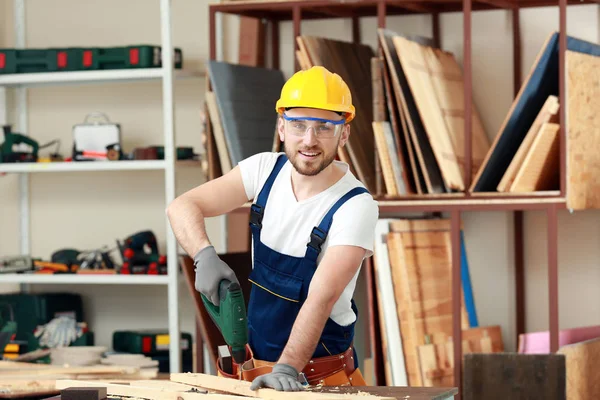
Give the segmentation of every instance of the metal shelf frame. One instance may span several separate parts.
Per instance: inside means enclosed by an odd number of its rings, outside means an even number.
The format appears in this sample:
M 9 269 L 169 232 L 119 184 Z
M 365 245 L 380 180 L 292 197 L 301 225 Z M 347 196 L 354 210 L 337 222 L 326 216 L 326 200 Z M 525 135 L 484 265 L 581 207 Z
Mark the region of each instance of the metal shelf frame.
M 172 41 L 171 0 L 155 0 L 154 5 L 160 7 L 160 31 L 162 48 L 169 51 L 162 51 L 163 67 L 145 70 L 71 72 L 12 75 L 0 75 L 0 125 L 8 122 L 7 88 L 14 88 L 16 95 L 17 120 L 15 124 L 19 132 L 28 132 L 27 88 L 31 86 L 78 84 L 114 82 L 126 82 L 146 80 L 162 80 L 163 137 L 164 141 L 164 160 L 140 161 L 126 161 L 83 163 L 58 163 L 22 165 L 0 165 L 0 173 L 20 173 L 20 253 L 29 256 L 31 247 L 29 173 L 36 172 L 105 171 L 132 170 L 164 170 L 165 199 L 166 205 L 174 200 L 176 194 L 175 177 L 176 162 L 175 151 L 174 95 L 173 83 L 176 76 L 187 77 L 203 76 L 203 72 L 175 71 L 173 67 L 173 55 L 174 47 Z M 171 338 L 169 346 L 170 362 L 170 372 L 175 373 L 181 372 L 180 321 L 179 310 L 179 258 L 176 239 L 171 229 L 165 213 L 168 275 L 159 276 L 58 275 L 7 274 L 1 277 L 2 283 L 39 284 L 95 284 L 118 285 L 166 285 L 168 293 L 168 330 Z M 25 0 L 14 0 L 15 48 L 26 48 L 26 33 Z M 200 165 L 200 163 L 181 162 L 182 165 Z
M 411 0 L 364 0 L 360 1 L 326 0 L 306 1 L 267 1 L 227 2 L 209 6 L 209 22 L 210 60 L 217 60 L 216 18 L 219 13 L 260 18 L 268 21 L 270 26 L 272 68 L 279 68 L 279 21 L 292 21 L 294 45 L 289 51 L 295 61 L 295 70 L 300 70 L 295 55 L 298 45 L 295 38 L 301 34 L 301 21 L 308 19 L 350 18 L 352 22 L 352 41 L 360 42 L 360 29 L 359 18 L 367 16 L 377 16 L 377 28 L 385 28 L 387 15 L 430 14 L 432 19 L 432 36 L 436 44 L 440 44 L 440 29 L 439 14 L 447 12 L 463 12 L 463 61 L 465 124 L 465 152 L 466 157 L 464 173 L 466 191 L 445 195 L 429 195 L 392 198 L 383 196 L 375 196 L 379 202 L 381 218 L 397 216 L 409 212 L 448 212 L 451 220 L 453 319 L 454 381 L 459 388 L 459 399 L 462 392 L 462 335 L 460 321 L 461 276 L 460 271 L 460 229 L 461 213 L 473 211 L 513 211 L 514 220 L 516 321 L 515 337 L 526 332 L 523 229 L 523 210 L 545 210 L 547 218 L 547 237 L 550 352 L 558 351 L 558 227 L 557 210 L 566 208 L 566 107 L 560 107 L 560 191 L 516 195 L 492 193 L 471 193 L 468 189 L 471 185 L 472 145 L 472 57 L 471 44 L 472 32 L 471 21 L 472 13 L 481 10 L 503 9 L 511 11 L 513 27 L 513 79 L 514 97 L 518 94 L 522 83 L 519 9 L 524 8 L 558 6 L 559 14 L 559 100 L 561 105 L 566 103 L 565 93 L 566 5 L 596 4 L 598 0 Z M 247 204 L 233 212 L 248 212 L 249 208 Z

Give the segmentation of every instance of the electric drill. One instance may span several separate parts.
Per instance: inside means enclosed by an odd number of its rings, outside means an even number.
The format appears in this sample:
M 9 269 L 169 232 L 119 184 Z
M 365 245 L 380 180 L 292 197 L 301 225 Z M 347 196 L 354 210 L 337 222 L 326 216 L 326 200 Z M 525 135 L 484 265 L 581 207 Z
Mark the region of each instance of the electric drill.
M 246 353 L 246 345 L 248 341 L 248 334 L 246 310 L 245 302 L 241 288 L 238 283 L 222 280 L 220 283 L 220 302 L 219 306 L 215 306 L 210 300 L 203 295 L 201 297 L 206 308 L 209 314 L 222 334 L 226 343 L 231 347 L 232 358 L 237 364 L 241 364 L 245 361 Z
M 10 125 L 4 125 L 3 128 L 5 141 L 0 146 L 0 162 L 4 163 L 27 162 L 36 162 L 38 158 L 39 145 L 36 141 L 29 137 L 19 133 L 13 133 Z M 13 151 L 13 146 L 24 143 L 32 147 L 31 153 L 19 152 Z

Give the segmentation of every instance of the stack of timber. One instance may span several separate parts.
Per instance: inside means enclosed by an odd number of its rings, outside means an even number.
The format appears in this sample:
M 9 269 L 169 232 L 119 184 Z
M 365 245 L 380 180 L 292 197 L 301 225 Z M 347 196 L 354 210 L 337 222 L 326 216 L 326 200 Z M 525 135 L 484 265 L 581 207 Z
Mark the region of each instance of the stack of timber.
M 559 36 L 556 31 L 548 36 L 518 93 L 493 143 L 470 188 L 471 192 L 540 193 L 558 191 L 560 187 L 560 128 L 567 129 L 567 207 L 574 209 L 600 207 L 600 180 L 596 178 L 600 173 L 600 156 L 596 150 L 600 142 L 600 118 L 597 113 L 600 108 L 600 45 L 567 36 L 567 50 L 565 54 L 566 74 L 566 105 L 559 103 Z M 567 121 L 560 121 L 560 108 L 566 106 Z
M 453 373 L 454 363 L 452 333 L 452 256 L 449 219 L 380 219 L 376 226 L 374 250 L 374 271 L 386 384 L 397 386 L 454 386 Z M 505 351 L 500 326 L 479 326 L 477 319 L 469 275 L 464 240 L 461 231 L 461 260 L 462 294 L 461 303 L 462 353 L 493 353 Z
M 457 192 L 465 189 L 464 178 L 465 159 L 464 150 L 464 88 L 462 71 L 454 55 L 435 47 L 430 39 L 401 35 L 386 29 L 378 29 L 378 39 L 383 53 L 371 60 L 373 101 L 373 127 L 386 195 L 395 196 Z M 473 106 L 472 121 L 472 160 L 471 177 L 476 174 L 490 147 L 489 140 L 479 117 L 477 109 Z
M 205 95 L 205 108 L 206 124 L 204 144 L 207 152 L 208 178 L 214 179 L 227 173 L 242 160 L 255 154 L 274 150 L 274 139 L 277 123 L 277 116 L 275 112 L 275 105 L 285 81 L 283 74 L 280 70 L 210 60 L 207 66 L 207 91 Z
M 0 361 L 0 399 L 27 397 L 51 396 L 59 393 L 55 387 L 57 380 L 66 379 L 105 380 L 109 379 L 128 380 L 152 379 L 157 377 L 156 371 L 142 371 L 139 367 L 114 365 L 72 366 L 64 366 L 8 361 Z
M 375 151 L 373 130 L 371 74 L 371 59 L 374 55 L 373 49 L 367 45 L 303 35 L 296 38 L 299 49 L 296 53 L 297 60 L 302 69 L 307 69 L 313 66 L 322 66 L 339 75 L 347 84 L 350 90 L 353 103 L 357 111 L 355 119 L 351 123 L 351 132 L 347 145 L 338 149 L 338 158 L 349 165 L 356 177 L 373 193 L 375 192 Z

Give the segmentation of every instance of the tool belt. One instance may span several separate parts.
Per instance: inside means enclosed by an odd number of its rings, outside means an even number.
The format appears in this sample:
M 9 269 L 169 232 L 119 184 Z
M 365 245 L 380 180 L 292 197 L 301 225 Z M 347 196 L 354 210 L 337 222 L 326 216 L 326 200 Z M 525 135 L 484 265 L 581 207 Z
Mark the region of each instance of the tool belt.
M 353 347 L 350 348 L 341 354 L 311 359 L 302 371 L 301 371 L 310 385 L 337 386 L 367 386 L 359 369 L 355 367 Z M 241 379 L 245 381 L 252 381 L 258 376 L 270 373 L 275 363 L 255 359 L 251 351 L 247 345 L 247 359 L 244 363 L 240 365 L 233 363 L 233 374 L 225 373 L 220 367 L 221 363 L 219 358 L 217 365 L 217 371 L 219 376 L 235 379 Z

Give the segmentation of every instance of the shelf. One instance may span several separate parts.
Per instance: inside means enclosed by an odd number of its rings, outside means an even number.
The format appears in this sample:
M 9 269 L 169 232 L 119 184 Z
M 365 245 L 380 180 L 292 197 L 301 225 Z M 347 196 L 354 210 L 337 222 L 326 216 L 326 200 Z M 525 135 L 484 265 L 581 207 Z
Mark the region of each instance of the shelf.
M 411 0 L 407 1 L 389 0 L 365 0 L 350 2 L 343 0 L 315 0 L 293 1 L 261 1 L 238 1 L 209 5 L 211 12 L 219 12 L 281 21 L 292 20 L 294 8 L 300 7 L 302 20 L 378 16 L 378 4 L 385 4 L 385 15 L 423 14 L 437 12 L 463 12 L 463 0 Z M 558 5 L 557 0 L 472 0 L 472 11 L 479 11 L 499 9 L 510 9 L 516 6 L 523 8 L 554 6 Z M 595 4 L 595 0 L 568 0 L 568 5 Z
M 66 162 L 13 163 L 0 164 L 0 173 L 29 173 L 52 172 L 80 172 L 103 171 L 147 170 L 164 170 L 167 163 L 163 160 L 124 160 L 122 161 L 88 161 Z M 202 162 L 194 160 L 183 160 L 176 162 L 176 167 L 200 167 Z
M 99 70 L 93 71 L 54 72 L 44 73 L 31 73 L 0 75 L 0 86 L 32 86 L 70 84 L 79 84 L 115 82 L 130 82 L 162 79 L 164 72 L 162 68 L 150 68 L 146 69 Z M 204 77 L 204 72 L 199 71 L 174 70 L 174 75 L 176 79 L 195 78 Z
M 18 283 L 41 284 L 106 284 L 115 285 L 119 284 L 124 285 L 167 285 L 169 282 L 169 277 L 166 275 L 114 275 L 92 274 L 21 274 L 12 273 L 8 274 L 0 274 L 0 283 Z
M 545 192 L 526 194 L 484 193 L 471 194 L 467 196 L 462 193 L 442 195 L 417 196 L 381 199 L 375 198 L 378 202 L 380 215 L 409 212 L 445 212 L 458 209 L 465 212 L 474 211 L 495 211 L 542 210 L 552 206 L 564 208 L 566 204 L 566 199 L 560 196 L 560 192 Z M 244 213 L 249 212 L 251 203 L 247 203 L 231 212 L 233 213 Z

